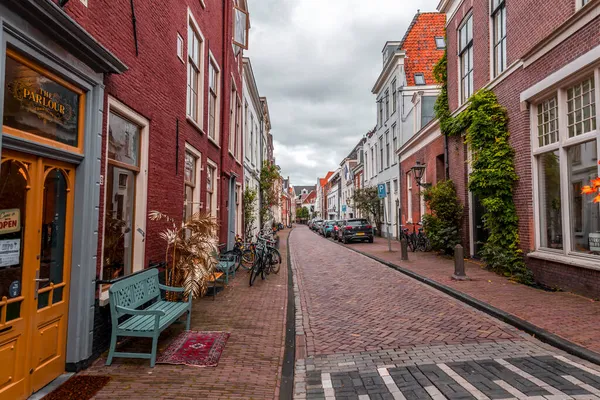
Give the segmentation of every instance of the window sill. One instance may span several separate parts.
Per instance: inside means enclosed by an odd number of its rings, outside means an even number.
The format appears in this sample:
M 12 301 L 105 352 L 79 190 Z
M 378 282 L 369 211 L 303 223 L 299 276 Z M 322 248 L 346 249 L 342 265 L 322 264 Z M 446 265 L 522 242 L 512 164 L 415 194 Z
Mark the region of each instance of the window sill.
M 198 123 L 188 116 L 186 116 L 186 118 L 187 122 L 191 125 L 202 134 L 206 134 L 202 128 Z
M 212 138 L 207 136 L 209 141 L 210 142 L 219 149 L 221 149 L 221 147 L 217 142 L 216 140 Z
M 557 254 L 549 251 L 539 250 L 531 253 L 527 254 L 527 257 L 532 258 L 548 261 L 564 264 L 576 267 L 584 268 L 593 270 L 600 271 L 600 260 L 596 259 L 596 260 L 590 258 L 572 255 Z

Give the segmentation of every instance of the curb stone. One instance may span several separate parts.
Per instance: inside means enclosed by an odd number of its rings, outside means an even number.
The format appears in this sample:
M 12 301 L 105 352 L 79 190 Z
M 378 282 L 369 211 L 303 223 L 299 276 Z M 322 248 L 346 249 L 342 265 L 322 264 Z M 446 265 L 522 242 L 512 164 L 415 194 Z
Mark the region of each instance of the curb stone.
M 296 345 L 295 342 L 296 337 L 295 324 L 295 302 L 293 278 L 293 273 L 291 263 L 290 237 L 294 229 L 293 226 L 286 239 L 287 247 L 288 288 L 287 293 L 286 329 L 284 353 L 279 398 L 283 400 L 292 398 L 294 390 L 295 350 Z

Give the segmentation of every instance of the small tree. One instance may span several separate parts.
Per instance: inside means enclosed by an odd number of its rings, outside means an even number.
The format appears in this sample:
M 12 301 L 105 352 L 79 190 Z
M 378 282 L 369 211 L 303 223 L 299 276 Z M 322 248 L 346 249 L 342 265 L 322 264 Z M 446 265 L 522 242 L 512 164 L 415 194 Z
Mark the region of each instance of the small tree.
M 357 189 L 354 193 L 352 200 L 354 207 L 370 218 L 372 218 L 376 226 L 380 226 L 382 219 L 382 213 L 381 200 L 378 196 L 378 192 L 376 187 L 365 188 Z
M 269 162 L 265 161 L 260 173 L 260 190 L 262 201 L 260 212 L 261 225 L 264 225 L 271 216 L 271 207 L 279 203 L 280 198 L 275 186 L 275 182 L 280 178 L 280 167 Z
M 242 205 L 244 217 L 244 232 L 245 240 L 249 240 L 252 236 L 252 229 L 256 221 L 257 216 L 255 211 L 256 203 L 258 195 L 257 191 L 246 187 L 243 194 Z
M 301 207 L 296 210 L 296 218 L 301 221 L 305 221 L 309 219 L 309 210 L 305 207 Z
M 454 184 L 451 180 L 438 182 L 440 183 L 425 190 L 424 194 L 424 198 L 431 212 L 432 213 L 423 215 L 423 223 L 424 229 L 430 241 L 433 250 L 442 251 L 447 254 L 453 254 L 455 246 L 461 242 L 460 230 L 461 222 L 463 215 L 463 207 L 458 198 Z

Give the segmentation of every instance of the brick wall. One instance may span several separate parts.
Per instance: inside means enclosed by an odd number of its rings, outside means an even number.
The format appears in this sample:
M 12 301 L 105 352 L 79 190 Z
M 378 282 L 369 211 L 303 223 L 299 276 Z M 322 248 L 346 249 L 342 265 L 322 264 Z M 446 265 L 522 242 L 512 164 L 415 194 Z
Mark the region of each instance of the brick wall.
M 519 179 L 514 188 L 515 202 L 519 219 L 520 246 L 527 253 L 535 248 L 535 230 L 533 214 L 533 186 L 531 144 L 531 132 L 529 111 L 521 111 L 520 93 L 578 57 L 600 44 L 600 17 L 598 17 L 535 62 L 525 68 L 520 68 L 494 87 L 500 103 L 507 109 L 511 144 L 515 150 L 515 165 Z M 507 1 L 507 42 L 508 64 L 521 58 L 539 42 L 567 20 L 575 11 L 575 0 L 559 0 L 551 2 L 537 0 L 528 2 Z M 448 50 L 449 103 L 452 110 L 458 109 L 458 84 L 457 29 L 464 16 L 472 10 L 474 17 L 474 63 L 475 89 L 481 88 L 489 82 L 490 59 L 489 22 L 488 2 L 465 2 L 454 18 L 450 20 L 447 28 Z M 534 272 L 537 281 L 551 287 L 558 287 L 593 297 L 600 296 L 600 273 L 586 269 L 532 259 L 527 259 L 527 264 Z M 461 138 L 450 138 L 450 173 L 462 197 L 468 199 L 466 164 L 466 150 Z M 470 210 L 466 209 L 466 219 Z

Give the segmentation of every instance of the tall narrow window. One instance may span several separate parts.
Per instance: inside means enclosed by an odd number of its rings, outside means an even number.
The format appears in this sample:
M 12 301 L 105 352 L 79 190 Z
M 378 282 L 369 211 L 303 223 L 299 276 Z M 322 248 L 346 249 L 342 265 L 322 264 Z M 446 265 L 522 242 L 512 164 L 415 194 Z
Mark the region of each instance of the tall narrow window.
M 557 142 L 559 137 L 558 126 L 558 121 L 557 98 L 553 96 L 552 98 L 539 104 L 537 112 L 538 120 L 538 133 L 539 145 L 540 147 Z
M 389 132 L 388 130 L 385 134 L 386 148 L 386 168 L 389 168 L 390 164 L 391 155 L 390 148 Z
M 469 15 L 459 29 L 459 51 L 460 67 L 461 89 L 461 101 L 462 103 L 466 102 L 473 93 L 473 16 Z
M 392 109 L 391 113 L 393 114 L 397 109 L 397 81 L 394 79 L 392 83 Z
M 229 152 L 235 156 L 236 140 L 236 124 L 237 120 L 236 113 L 237 109 L 236 106 L 237 96 L 237 92 L 234 87 L 231 92 L 230 105 L 230 124 L 229 147 Z
M 394 158 L 396 153 L 396 152 L 398 149 L 397 130 L 396 124 L 392 125 L 392 136 L 393 144 Z M 395 160 L 395 158 L 393 159 Z M 395 161 L 393 162 L 395 163 Z
M 198 183 L 199 174 L 197 166 L 198 164 L 198 155 L 190 150 L 186 150 L 185 154 L 184 177 L 184 216 L 183 220 L 186 221 L 195 213 L 199 210 L 199 204 L 200 192 Z
M 200 95 L 203 82 L 202 70 L 203 52 L 203 39 L 197 26 L 190 15 L 188 27 L 188 44 L 187 89 L 187 116 L 195 123 L 202 127 L 202 96 Z
M 378 116 L 379 126 L 383 125 L 383 98 L 378 101 L 379 105 L 378 103 L 379 108 L 379 112 Z
M 505 70 L 507 62 L 506 57 L 506 11 L 505 0 L 492 0 L 493 39 L 493 45 L 494 51 L 493 55 L 494 69 L 494 77 L 499 75 L 503 71 Z
M 371 172 L 370 177 L 373 177 L 375 174 L 375 167 L 374 150 L 372 146 L 371 148 Z
M 255 137 L 254 128 L 254 117 L 255 116 L 251 115 L 250 140 L 250 156 L 251 162 L 254 166 L 255 162 L 254 145 L 254 135 Z
M 390 115 L 389 104 L 389 90 L 386 90 L 385 93 L 385 117 L 386 121 L 388 120 Z
M 250 134 L 248 130 L 248 104 L 249 103 L 245 102 L 244 119 L 244 132 L 245 154 L 245 158 L 249 160 L 250 158 L 250 151 L 251 147 Z
M 216 168 L 211 164 L 207 164 L 206 173 L 207 177 L 206 196 L 206 212 L 212 216 L 216 218 L 216 178 L 215 174 Z
M 384 167 L 384 153 L 383 136 L 382 136 L 380 137 L 379 138 L 379 149 L 380 151 L 379 155 L 380 163 L 380 171 L 383 171 Z
M 211 59 L 211 61 L 209 64 L 209 129 L 208 133 L 210 138 L 214 139 L 216 142 L 218 135 L 217 127 L 218 117 L 218 108 L 219 104 L 218 99 L 218 94 L 219 70 Z
M 239 98 L 236 98 L 236 146 L 235 151 L 236 159 L 241 161 L 242 159 L 241 155 L 242 151 L 241 149 L 242 139 L 242 131 L 241 133 L 242 126 L 241 122 L 242 116 L 242 104 Z

